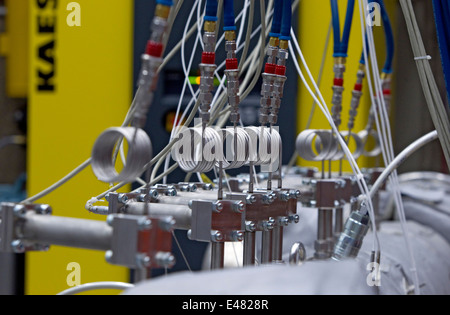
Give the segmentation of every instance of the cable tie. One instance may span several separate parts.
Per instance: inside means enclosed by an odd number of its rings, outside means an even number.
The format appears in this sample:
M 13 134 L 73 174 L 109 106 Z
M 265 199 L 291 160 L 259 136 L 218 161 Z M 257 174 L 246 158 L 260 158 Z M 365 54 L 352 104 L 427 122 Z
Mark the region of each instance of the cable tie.
M 414 59 L 415 61 L 424 60 L 430 60 L 433 58 L 429 55 L 425 55 L 427 56 L 423 56 L 415 57 Z

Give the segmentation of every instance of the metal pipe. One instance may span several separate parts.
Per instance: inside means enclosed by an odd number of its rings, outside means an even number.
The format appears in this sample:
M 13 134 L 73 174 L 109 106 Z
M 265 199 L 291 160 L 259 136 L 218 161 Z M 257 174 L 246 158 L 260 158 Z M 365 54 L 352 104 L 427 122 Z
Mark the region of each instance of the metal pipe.
M 143 215 L 148 210 L 147 214 L 151 216 L 171 216 L 175 219 L 174 229 L 189 230 L 191 227 L 191 222 L 192 212 L 190 208 L 186 205 L 163 204 L 157 203 L 150 203 L 150 204 L 142 202 L 128 202 L 125 209 L 126 213 L 137 215 Z
M 244 266 L 248 266 L 255 265 L 255 250 L 256 234 L 257 233 L 248 231 L 244 233 L 243 248 L 243 264 Z
M 343 208 L 336 208 L 334 212 L 334 239 L 335 241 L 339 238 L 340 234 L 343 230 L 343 224 L 344 226 L 343 219 Z
M 284 228 L 278 224 L 276 225 L 275 225 L 273 229 L 272 240 L 272 260 L 275 262 L 281 262 L 282 260 L 283 237 L 283 232 Z
M 272 235 L 273 230 L 269 230 L 267 231 L 262 231 L 261 253 L 261 263 L 263 264 L 267 264 L 272 262 L 272 239 L 273 233 Z
M 224 267 L 224 249 L 225 243 L 223 242 L 212 242 L 211 245 L 211 270 L 216 269 L 223 269 Z
M 24 222 L 21 228 L 22 239 L 33 242 L 39 243 L 81 248 L 106 251 L 110 249 L 113 231 L 111 227 L 106 222 L 91 220 L 53 216 L 31 214 L 27 214 Z

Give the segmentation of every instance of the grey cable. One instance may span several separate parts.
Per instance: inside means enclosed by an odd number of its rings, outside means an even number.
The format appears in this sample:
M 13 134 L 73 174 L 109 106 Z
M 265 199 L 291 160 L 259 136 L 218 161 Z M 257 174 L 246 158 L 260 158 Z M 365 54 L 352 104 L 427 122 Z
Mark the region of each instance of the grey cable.
M 399 154 L 392 161 L 385 169 L 372 186 L 370 190 L 370 194 L 372 198 L 373 198 L 382 185 L 395 170 L 410 156 L 425 145 L 433 141 L 434 140 L 438 139 L 438 134 L 436 130 L 435 130 L 423 136 L 417 140 L 412 143 L 407 147 Z

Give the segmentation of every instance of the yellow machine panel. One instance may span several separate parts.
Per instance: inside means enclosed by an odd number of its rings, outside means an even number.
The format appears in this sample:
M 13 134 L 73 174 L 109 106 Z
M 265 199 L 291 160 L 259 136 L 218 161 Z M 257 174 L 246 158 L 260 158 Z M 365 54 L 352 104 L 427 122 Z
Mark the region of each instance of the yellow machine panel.
M 28 12 L 29 4 L 33 1 L 25 0 L 6 0 L 5 4 L 7 12 L 6 19 L 6 32 L 0 35 L 0 55 L 6 56 L 6 92 L 9 97 L 20 98 L 25 98 L 27 94 L 28 76 L 28 27 Z
M 28 121 L 29 130 L 28 149 L 28 195 L 32 196 L 56 182 L 88 158 L 95 140 L 105 128 L 121 125 L 132 98 L 132 75 L 133 1 L 104 1 L 80 0 L 75 2 L 67 0 L 30 1 L 29 15 L 30 29 L 29 71 L 30 75 Z M 55 294 L 73 285 L 72 272 L 77 272 L 81 283 L 110 280 L 128 281 L 128 272 L 126 268 L 106 264 L 103 252 L 51 246 L 49 252 L 28 253 L 26 259 L 26 294 Z M 84 208 L 86 201 L 96 194 L 108 189 L 108 185 L 98 182 L 89 167 L 61 188 L 36 202 L 51 204 L 54 215 L 105 220 L 105 217 L 88 213 Z

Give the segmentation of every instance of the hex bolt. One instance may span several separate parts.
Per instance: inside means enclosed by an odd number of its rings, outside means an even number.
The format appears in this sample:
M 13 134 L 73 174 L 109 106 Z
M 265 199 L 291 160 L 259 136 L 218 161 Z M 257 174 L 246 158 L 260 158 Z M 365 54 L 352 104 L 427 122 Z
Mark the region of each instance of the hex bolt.
M 118 197 L 118 201 L 121 203 L 125 204 L 128 200 L 128 196 L 124 194 L 119 194 Z
M 238 201 L 234 203 L 233 204 L 233 210 L 236 212 L 241 213 L 245 210 L 245 206 L 243 202 L 242 201 Z
M 246 198 L 246 203 L 248 204 L 252 204 L 256 202 L 256 196 L 254 195 L 247 195 Z
M 262 199 L 263 203 L 267 204 L 271 204 L 273 201 L 273 196 L 270 194 L 264 194 L 266 195 L 262 195 Z
M 142 268 L 146 268 L 150 266 L 151 264 L 151 258 L 147 255 L 144 253 L 140 253 L 136 255 L 136 262 L 138 267 Z
M 274 225 L 273 227 L 274 224 L 273 223 L 266 220 L 265 219 L 262 223 L 262 227 L 264 231 L 268 231 L 273 229 Z
M 298 223 L 300 219 L 300 218 L 298 214 L 296 214 L 289 217 L 289 218 L 291 222 Z
M 205 184 L 203 184 L 203 190 L 211 190 L 213 189 L 213 185 L 209 183 Z
M 141 217 L 138 221 L 139 230 L 147 230 L 151 229 L 152 225 L 152 221 L 146 217 Z
M 293 199 L 296 199 L 300 198 L 301 194 L 300 190 L 296 190 L 290 193 L 290 197 Z
M 21 240 L 13 240 L 11 243 L 12 251 L 13 249 L 14 253 L 24 253 L 25 251 L 25 247 Z
M 289 222 L 289 218 L 287 217 L 280 217 L 278 220 L 279 225 L 282 226 L 287 226 Z
M 38 213 L 44 215 L 48 215 L 52 213 L 52 209 L 51 209 L 50 205 L 44 204 L 42 204 L 38 206 L 36 210 L 37 212 Z
M 223 210 L 223 206 L 222 202 L 218 201 L 214 203 L 213 202 L 212 207 L 213 211 L 217 212 L 218 213 L 219 213 Z
M 164 217 L 159 220 L 158 224 L 161 229 L 165 231 L 172 231 L 175 224 L 176 223 L 174 218 L 170 216 L 168 217 Z
M 177 190 L 174 188 L 170 188 L 168 189 L 167 189 L 165 193 L 167 197 L 168 196 L 176 196 L 177 194 Z
M 187 238 L 191 240 L 193 239 L 191 238 L 192 236 L 192 231 L 190 228 L 187 232 Z
M 146 200 L 146 194 L 142 194 L 144 193 L 140 194 L 139 194 L 137 198 L 138 201 L 141 202 L 145 202 Z
M 244 238 L 244 233 L 241 231 L 237 231 L 237 230 L 232 232 L 232 239 L 235 241 L 239 241 L 239 242 L 243 240 Z
M 14 206 L 13 211 L 14 215 L 20 217 L 24 217 L 26 213 L 26 209 L 24 205 L 19 205 L 19 204 Z
M 154 201 L 158 199 L 159 195 L 158 191 L 155 189 L 150 189 L 149 194 L 152 200 Z
M 256 230 L 256 226 L 255 222 L 251 221 L 246 221 L 245 223 L 246 231 L 250 232 L 254 232 Z
M 283 191 L 282 193 L 281 191 L 280 197 L 281 195 L 281 200 L 286 201 L 288 201 L 290 199 L 290 195 L 289 192 L 285 191 Z
M 212 231 L 211 232 L 211 240 L 214 242 L 219 242 L 223 240 L 223 236 L 221 232 L 216 230 Z
M 175 257 L 169 252 L 157 252 L 155 256 L 155 258 L 157 265 L 167 268 L 172 268 L 175 263 Z
M 196 192 L 197 190 L 197 185 L 193 184 L 189 184 L 188 186 L 188 190 L 191 192 Z

